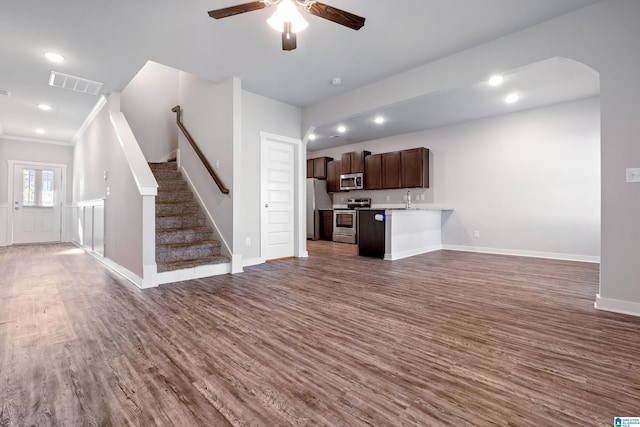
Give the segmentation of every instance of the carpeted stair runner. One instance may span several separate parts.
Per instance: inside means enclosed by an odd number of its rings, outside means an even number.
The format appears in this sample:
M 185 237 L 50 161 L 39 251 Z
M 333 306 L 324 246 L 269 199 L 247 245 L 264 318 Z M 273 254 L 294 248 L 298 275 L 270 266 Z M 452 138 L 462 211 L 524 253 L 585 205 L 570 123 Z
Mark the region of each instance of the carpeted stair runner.
M 220 242 L 214 239 L 214 233 L 186 181 L 178 170 L 176 162 L 150 163 L 149 164 L 159 186 L 156 201 L 156 263 L 158 272 L 164 272 L 194 267 L 202 265 L 226 263 L 230 262 L 228 258 L 220 254 Z

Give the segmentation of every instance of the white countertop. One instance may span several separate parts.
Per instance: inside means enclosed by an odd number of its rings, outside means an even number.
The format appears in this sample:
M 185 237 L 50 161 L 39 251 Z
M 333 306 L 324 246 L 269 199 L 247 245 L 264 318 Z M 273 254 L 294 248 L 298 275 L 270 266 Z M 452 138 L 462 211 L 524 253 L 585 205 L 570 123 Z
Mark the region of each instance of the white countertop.
M 412 203 L 411 208 L 406 208 L 404 204 L 382 204 L 374 205 L 369 208 L 358 208 L 358 210 L 381 210 L 414 211 L 424 210 L 435 211 L 452 211 L 455 209 L 443 205 L 433 204 L 416 204 Z M 348 209 L 346 205 L 334 205 L 332 209 Z

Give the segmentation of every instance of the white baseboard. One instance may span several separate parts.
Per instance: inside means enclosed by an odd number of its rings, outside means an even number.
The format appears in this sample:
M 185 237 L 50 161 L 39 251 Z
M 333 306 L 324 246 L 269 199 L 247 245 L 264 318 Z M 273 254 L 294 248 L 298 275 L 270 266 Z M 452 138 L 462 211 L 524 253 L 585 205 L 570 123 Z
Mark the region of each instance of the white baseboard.
M 176 149 L 171 152 L 153 160 L 150 160 L 151 163 L 162 163 L 171 161 L 178 158 L 177 157 L 178 153 L 178 149 Z
M 10 240 L 9 217 L 9 207 L 8 203 L 0 203 L 0 246 L 7 246 L 11 244 Z
M 222 264 L 206 265 L 190 268 L 172 271 L 157 273 L 157 285 L 183 281 L 203 278 L 213 276 L 222 275 L 230 273 L 230 263 L 224 263 Z
M 443 249 L 441 245 L 434 245 L 432 246 L 424 247 L 410 250 L 406 251 L 396 252 L 392 254 L 386 253 L 384 255 L 384 260 L 391 260 L 391 261 L 409 257 L 430 252 Z
M 243 260 L 243 267 L 247 267 L 262 264 L 266 261 L 258 257 L 256 258 L 247 259 Z
M 594 306 L 596 309 L 623 314 L 635 316 L 640 316 L 640 303 L 607 298 L 602 298 L 599 293 L 596 296 L 596 301 L 594 302 Z
M 106 258 L 88 248 L 83 246 L 76 241 L 72 239 L 72 243 L 80 248 L 100 262 L 138 287 L 138 288 L 143 289 L 157 286 L 157 284 L 153 284 L 145 283 L 143 279 L 136 274 L 132 272 L 108 258 Z
M 600 257 L 572 254 L 568 254 L 519 250 L 495 248 L 478 247 L 459 245 L 448 245 L 442 245 L 442 249 L 449 250 L 471 252 L 492 254 L 516 256 L 540 258 L 563 260 L 593 263 L 600 263 Z

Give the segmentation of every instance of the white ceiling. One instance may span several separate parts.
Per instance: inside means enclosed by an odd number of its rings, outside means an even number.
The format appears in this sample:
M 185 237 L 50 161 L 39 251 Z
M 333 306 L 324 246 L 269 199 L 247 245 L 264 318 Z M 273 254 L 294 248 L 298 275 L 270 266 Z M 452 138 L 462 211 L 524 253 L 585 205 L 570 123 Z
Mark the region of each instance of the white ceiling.
M 209 19 L 207 11 L 250 1 L 246 0 L 112 0 L 108 1 L 50 0 L 3 0 L 0 4 L 0 90 L 11 91 L 11 97 L 0 96 L 0 135 L 20 139 L 69 143 L 97 100 L 96 96 L 49 87 L 48 81 L 51 70 L 105 83 L 101 94 L 122 90 L 146 62 L 150 60 L 217 81 L 236 76 L 242 79 L 243 88 L 268 97 L 302 107 L 342 93 L 593 3 L 599 0 L 404 0 L 396 2 L 367 0 L 326 0 L 327 4 L 366 17 L 365 28 L 355 31 L 311 15 L 304 15 L 311 25 L 298 36 L 298 48 L 290 52 L 281 51 L 280 34 L 272 30 L 265 22 L 274 9 L 264 9 L 220 20 Z M 470 82 L 470 86 L 432 97 L 427 103 L 451 106 L 449 114 L 433 120 L 438 125 L 468 119 L 469 110 L 487 107 L 480 82 Z M 67 58 L 62 64 L 52 64 L 41 55 L 47 50 L 59 52 Z M 42 102 L 51 104 L 54 109 L 46 114 L 35 107 Z M 342 77 L 342 86 L 332 86 L 329 82 L 332 77 Z M 390 106 L 389 113 L 401 114 L 403 106 Z M 47 133 L 41 137 L 34 133 L 34 128 L 43 128 Z M 395 132 L 404 132 L 408 129 L 397 122 Z
M 426 96 L 417 97 L 409 101 L 374 110 L 367 113 L 317 127 L 313 133 L 317 138 L 306 145 L 310 151 L 377 139 L 473 120 L 531 109 L 599 95 L 599 73 L 578 62 L 562 58 L 551 58 L 547 60 L 503 73 L 504 81 L 499 87 L 493 87 L 488 83 L 488 79 L 480 82 L 470 82 L 464 86 Z M 514 104 L 505 103 L 506 96 L 513 93 L 518 94 L 519 100 Z M 376 117 L 382 117 L 385 123 L 379 124 L 375 123 Z M 340 125 L 347 129 L 343 134 L 338 131 Z

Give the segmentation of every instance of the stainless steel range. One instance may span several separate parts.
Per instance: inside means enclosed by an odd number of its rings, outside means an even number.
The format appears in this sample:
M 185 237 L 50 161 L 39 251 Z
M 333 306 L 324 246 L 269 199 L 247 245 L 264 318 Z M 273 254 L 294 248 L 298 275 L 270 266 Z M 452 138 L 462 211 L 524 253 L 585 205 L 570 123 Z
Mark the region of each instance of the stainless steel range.
M 357 208 L 367 208 L 371 206 L 371 198 L 366 198 L 352 199 L 348 199 L 347 209 L 334 209 L 334 218 L 333 241 L 345 243 L 356 244 L 357 242 Z

